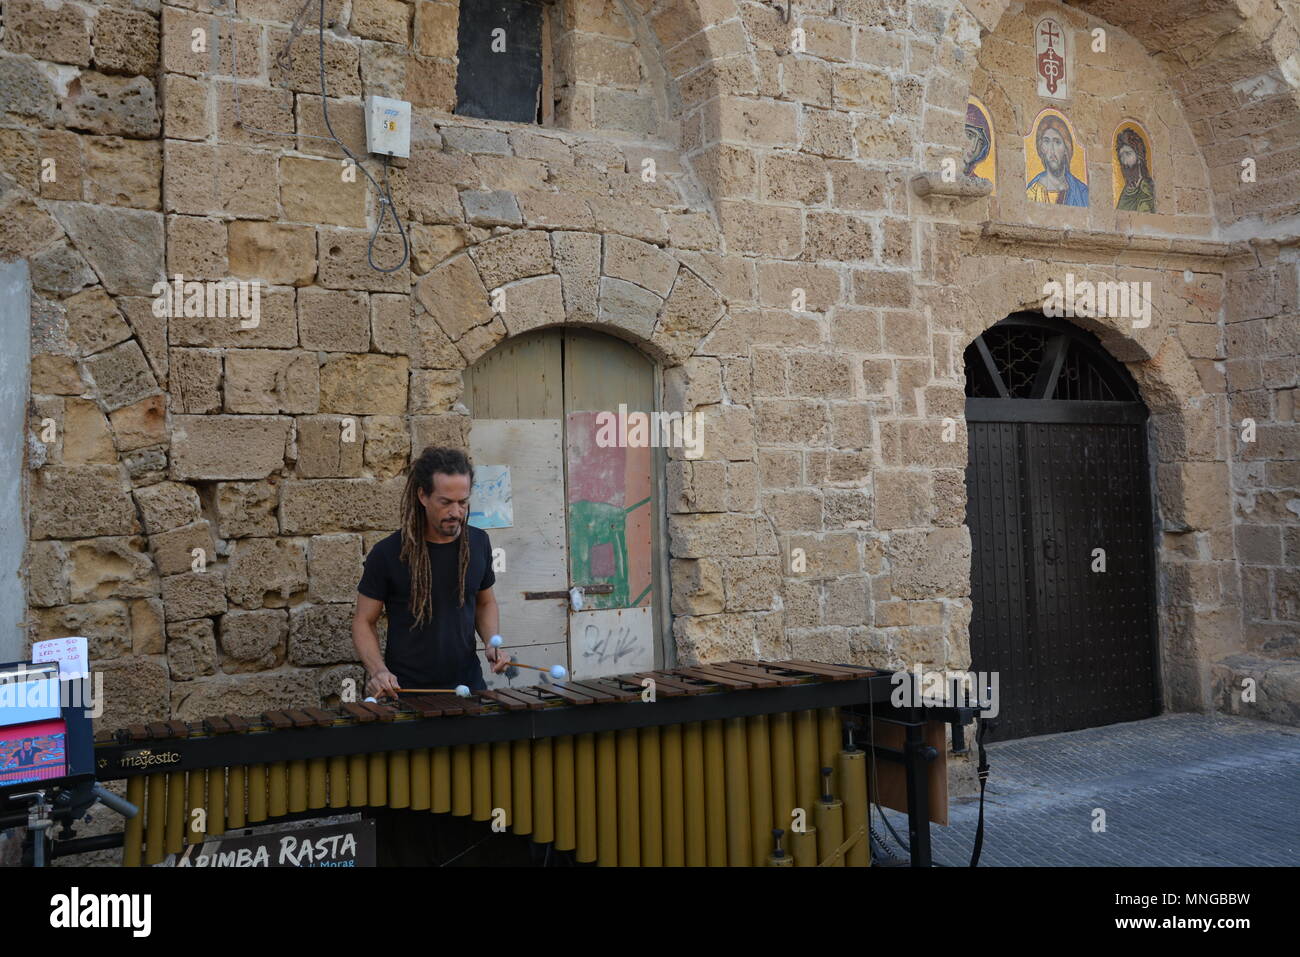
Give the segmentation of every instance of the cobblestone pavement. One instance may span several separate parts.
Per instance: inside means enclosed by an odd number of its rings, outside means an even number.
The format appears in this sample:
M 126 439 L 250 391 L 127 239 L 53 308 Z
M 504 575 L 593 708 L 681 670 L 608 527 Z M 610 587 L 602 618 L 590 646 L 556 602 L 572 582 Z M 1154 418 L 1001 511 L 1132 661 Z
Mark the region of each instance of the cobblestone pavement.
M 1300 863 L 1300 729 L 1231 716 L 1179 713 L 1140 721 L 990 745 L 982 866 L 1228 866 L 1294 866 Z M 954 800 L 948 827 L 931 827 L 934 861 L 955 867 L 969 864 L 978 814 L 978 798 Z M 905 815 L 887 812 L 896 832 L 905 839 Z M 1093 832 L 1095 808 L 1105 812 L 1105 832 Z M 890 846 L 902 859 L 906 856 L 886 833 Z

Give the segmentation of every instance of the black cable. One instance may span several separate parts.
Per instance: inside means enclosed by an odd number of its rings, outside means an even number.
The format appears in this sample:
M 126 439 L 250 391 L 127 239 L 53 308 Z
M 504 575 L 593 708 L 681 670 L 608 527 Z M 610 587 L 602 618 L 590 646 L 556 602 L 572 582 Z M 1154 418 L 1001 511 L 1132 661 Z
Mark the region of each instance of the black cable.
M 387 172 L 390 157 L 384 156 L 384 181 L 382 187 L 346 145 L 338 137 L 333 130 L 328 114 L 328 98 L 325 71 L 324 53 L 325 49 L 324 36 L 325 0 L 319 0 L 319 71 L 324 122 L 330 137 L 354 164 L 364 173 L 379 195 L 380 209 L 379 217 L 368 244 L 367 253 L 368 262 L 372 269 L 382 273 L 393 273 L 403 268 L 409 257 L 410 245 L 397 213 L 388 183 Z M 390 211 L 402 239 L 403 249 L 402 258 L 395 267 L 383 268 L 376 265 L 373 259 L 374 246 L 380 232 L 385 215 Z

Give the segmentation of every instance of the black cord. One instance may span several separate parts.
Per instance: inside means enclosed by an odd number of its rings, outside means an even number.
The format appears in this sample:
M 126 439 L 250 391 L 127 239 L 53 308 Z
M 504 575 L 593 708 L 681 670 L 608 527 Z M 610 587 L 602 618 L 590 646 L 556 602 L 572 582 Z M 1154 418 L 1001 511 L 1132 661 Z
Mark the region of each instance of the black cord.
M 333 130 L 328 113 L 328 98 L 325 72 L 324 41 L 325 0 L 319 0 L 319 71 L 324 122 L 330 137 L 354 164 L 364 173 L 379 195 L 380 209 L 378 221 L 369 241 L 367 251 L 368 262 L 372 269 L 382 273 L 393 273 L 404 267 L 409 257 L 410 245 L 397 213 L 388 182 L 389 156 L 384 156 L 384 179 L 382 187 L 346 145 L 338 137 Z M 374 246 L 380 232 L 384 218 L 390 211 L 402 240 L 403 249 L 402 258 L 395 267 L 385 268 L 376 265 L 373 258 Z

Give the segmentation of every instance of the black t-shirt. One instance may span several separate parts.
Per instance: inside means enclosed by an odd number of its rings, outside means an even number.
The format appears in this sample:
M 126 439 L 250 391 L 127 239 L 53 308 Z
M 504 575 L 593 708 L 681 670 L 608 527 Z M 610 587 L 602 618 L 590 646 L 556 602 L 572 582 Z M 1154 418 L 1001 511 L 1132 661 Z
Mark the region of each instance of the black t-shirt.
M 422 628 L 414 629 L 414 616 L 409 604 L 411 581 L 409 568 L 401 559 L 401 530 L 376 543 L 367 556 L 358 592 L 384 602 L 388 621 L 385 663 L 404 687 L 452 688 L 462 683 L 477 691 L 485 687 L 474 640 L 477 593 L 494 585 L 490 539 L 485 531 L 468 525 L 470 560 L 466 573 L 464 606 L 459 608 L 455 594 L 458 571 L 460 540 L 443 543 L 425 542 L 430 554 L 432 616 Z

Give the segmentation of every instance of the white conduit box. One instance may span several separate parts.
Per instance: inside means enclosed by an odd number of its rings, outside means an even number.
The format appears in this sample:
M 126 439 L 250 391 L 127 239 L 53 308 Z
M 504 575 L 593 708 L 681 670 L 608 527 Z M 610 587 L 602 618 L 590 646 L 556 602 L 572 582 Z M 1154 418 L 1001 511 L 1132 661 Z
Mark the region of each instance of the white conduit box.
M 365 111 L 367 146 L 369 153 L 399 157 L 409 157 L 410 145 L 411 102 L 371 95 L 365 98 Z

